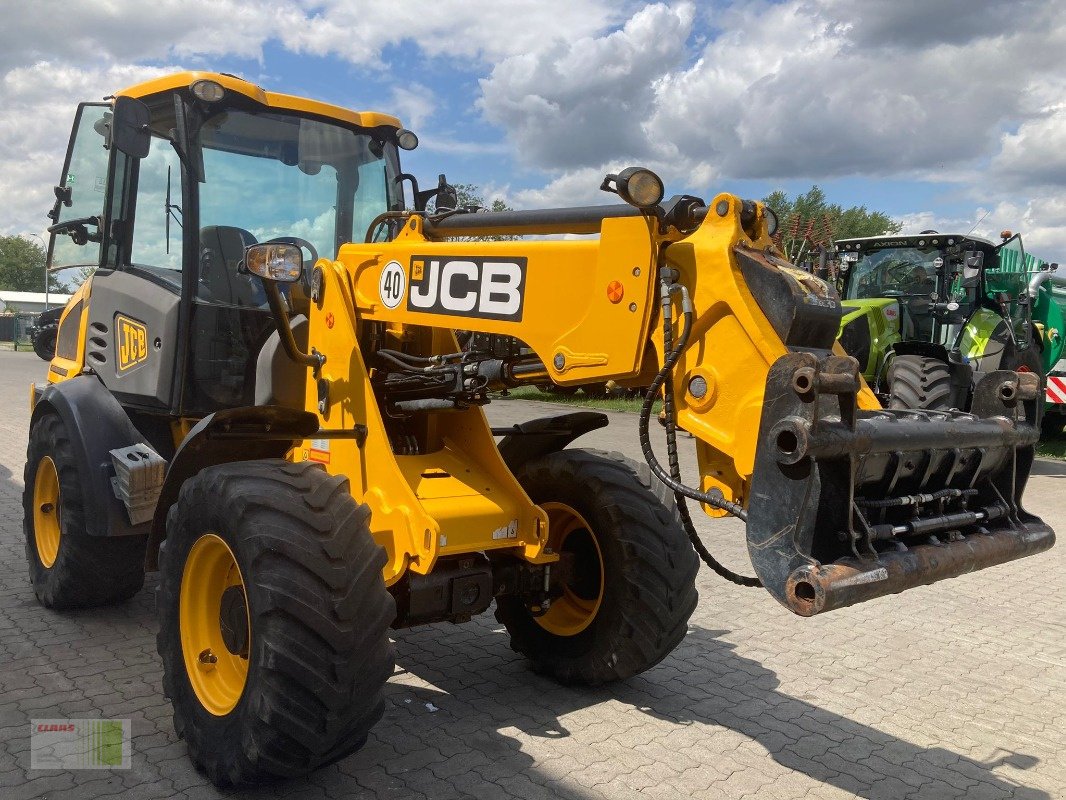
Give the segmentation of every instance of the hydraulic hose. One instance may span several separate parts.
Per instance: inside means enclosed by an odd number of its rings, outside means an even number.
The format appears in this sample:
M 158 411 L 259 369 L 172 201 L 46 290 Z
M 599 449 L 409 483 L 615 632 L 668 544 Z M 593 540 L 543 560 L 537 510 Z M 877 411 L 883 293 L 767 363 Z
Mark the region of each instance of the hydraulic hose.
M 724 510 L 742 520 L 747 520 L 747 512 L 739 505 L 726 500 L 722 497 L 685 486 L 681 480 L 676 439 L 676 428 L 673 403 L 673 369 L 690 338 L 694 312 L 685 286 L 673 282 L 670 271 L 665 268 L 661 278 L 661 291 L 665 358 L 661 369 L 648 388 L 641 409 L 638 424 L 639 439 L 644 457 L 654 475 L 674 492 L 680 519 L 694 549 L 704 562 L 718 575 L 738 585 L 752 587 L 763 586 L 758 578 L 744 576 L 734 572 L 719 562 L 704 545 L 696 530 L 687 506 L 687 498 Z M 655 456 L 650 442 L 649 427 L 652 408 L 659 392 L 664 386 L 663 405 L 665 415 L 669 472 L 664 469 Z M 675 290 L 682 293 L 683 322 L 681 333 L 676 344 L 672 344 L 671 296 Z

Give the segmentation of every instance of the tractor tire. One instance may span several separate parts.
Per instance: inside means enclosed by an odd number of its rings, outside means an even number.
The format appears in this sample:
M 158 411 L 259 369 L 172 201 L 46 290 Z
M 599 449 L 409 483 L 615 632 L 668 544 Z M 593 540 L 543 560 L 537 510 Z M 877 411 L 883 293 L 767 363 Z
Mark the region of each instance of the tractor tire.
M 910 355 L 895 356 L 890 365 L 887 375 L 890 409 L 945 410 L 951 407 L 952 386 L 949 366 L 939 359 Z
M 163 687 L 173 706 L 175 732 L 186 741 L 191 759 L 217 787 L 251 785 L 304 774 L 359 750 L 384 711 L 384 687 L 394 668 L 394 652 L 387 632 L 396 615 L 395 601 L 384 585 L 385 551 L 374 541 L 369 528 L 370 510 L 351 498 L 347 478 L 328 475 L 319 465 L 264 459 L 209 467 L 186 482 L 167 518 L 167 536 L 161 547 L 157 606 L 161 620 L 157 644 L 163 663 Z
M 535 616 L 522 598 L 513 595 L 497 597 L 496 617 L 510 633 L 512 649 L 532 660 L 534 670 L 566 684 L 597 685 L 627 678 L 649 669 L 668 655 L 683 639 L 698 598 L 694 580 L 700 563 L 681 525 L 671 492 L 651 475 L 649 469 L 618 454 L 570 448 L 527 462 L 517 472 L 518 480 L 534 502 L 549 512 L 549 542 L 559 551 L 577 554 L 571 581 L 545 614 Z
M 55 356 L 59 324 L 52 324 L 40 328 L 35 334 L 33 338 L 33 348 L 36 355 L 43 360 L 50 362 Z
M 45 414 L 35 422 L 30 432 L 24 476 L 25 487 L 23 495 L 24 529 L 30 580 L 38 600 L 47 608 L 64 609 L 108 605 L 129 599 L 143 587 L 147 536 L 100 537 L 84 534 L 83 490 L 71 441 L 64 422 L 56 414 Z
M 1044 413 L 1041 424 L 1041 433 L 1043 437 L 1048 438 L 1060 437 L 1066 429 L 1066 414 L 1060 413 Z

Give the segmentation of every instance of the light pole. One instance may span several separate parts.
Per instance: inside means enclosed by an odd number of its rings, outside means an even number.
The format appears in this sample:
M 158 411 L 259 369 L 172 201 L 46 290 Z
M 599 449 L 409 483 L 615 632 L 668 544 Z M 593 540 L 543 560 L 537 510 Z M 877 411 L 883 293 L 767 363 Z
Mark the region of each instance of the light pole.
M 42 247 L 45 251 L 46 255 L 44 267 L 45 304 L 45 311 L 49 310 L 49 279 L 47 259 L 47 246 L 40 234 L 35 233 L 31 233 L 27 236 L 36 237 L 41 243 Z

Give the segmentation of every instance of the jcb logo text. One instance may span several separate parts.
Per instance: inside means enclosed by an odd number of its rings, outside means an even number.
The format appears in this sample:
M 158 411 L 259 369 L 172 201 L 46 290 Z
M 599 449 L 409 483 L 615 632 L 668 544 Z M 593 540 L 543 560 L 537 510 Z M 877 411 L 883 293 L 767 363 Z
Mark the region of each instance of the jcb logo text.
M 115 331 L 118 367 L 119 372 L 124 372 L 145 361 L 148 355 L 147 336 L 147 330 L 144 324 L 119 314 L 115 319 L 116 327 Z
M 459 316 L 521 321 L 522 317 L 527 262 L 524 257 L 497 259 L 471 257 L 459 258 L 416 256 L 411 259 L 408 310 Z

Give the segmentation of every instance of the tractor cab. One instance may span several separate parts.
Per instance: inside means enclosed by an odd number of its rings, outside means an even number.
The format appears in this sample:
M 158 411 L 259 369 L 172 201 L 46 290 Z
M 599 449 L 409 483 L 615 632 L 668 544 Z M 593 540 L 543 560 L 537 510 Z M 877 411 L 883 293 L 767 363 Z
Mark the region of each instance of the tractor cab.
M 258 242 L 298 246 L 304 259 L 304 279 L 283 289 L 297 342 L 309 301 L 309 267 L 319 258 L 334 259 L 341 243 L 363 240 L 372 221 L 384 212 L 403 209 L 398 150 L 418 141 L 391 115 L 354 112 L 323 103 L 268 92 L 232 76 L 209 73 L 182 73 L 124 89 L 113 101 L 79 106 L 51 216 L 50 269 L 79 266 L 96 269 L 65 315 L 49 377 L 54 382 L 90 368 L 130 412 L 197 418 L 223 408 L 277 402 L 279 391 L 302 408 L 305 370 L 275 354 L 278 338 L 263 282 L 244 268 L 245 248 Z M 293 373 L 279 379 L 275 367 Z
M 974 373 L 1006 368 L 1040 369 L 1039 330 L 1033 326 L 1033 309 L 1025 272 L 1012 271 L 1011 264 L 1027 263 L 1020 235 L 1007 233 L 1000 244 L 966 234 L 944 234 L 928 231 L 913 236 L 892 235 L 842 240 L 836 243 L 844 310 L 839 339 L 845 350 L 859 360 L 865 376 L 882 398 L 891 403 L 889 369 L 896 356 L 935 361 L 945 373 L 951 373 L 951 389 L 942 399 L 957 407 L 965 407 Z

